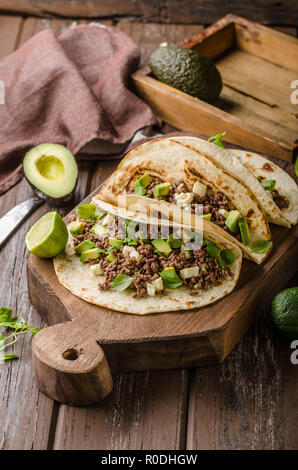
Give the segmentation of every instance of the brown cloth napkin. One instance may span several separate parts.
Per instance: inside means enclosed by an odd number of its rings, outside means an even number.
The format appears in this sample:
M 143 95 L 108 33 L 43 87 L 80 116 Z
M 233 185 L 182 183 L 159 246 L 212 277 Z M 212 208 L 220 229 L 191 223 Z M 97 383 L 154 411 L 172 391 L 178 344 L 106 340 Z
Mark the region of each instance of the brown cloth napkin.
M 74 155 L 87 143 L 96 139 L 113 144 L 122 144 L 129 141 L 138 129 L 157 123 L 151 109 L 136 96 L 129 88 L 130 75 L 137 69 L 141 52 L 131 39 L 118 29 L 97 23 L 71 28 L 56 39 L 51 29 L 43 31 L 32 38 L 19 49 L 0 61 L 0 79 L 5 85 L 5 103 L 0 105 L 0 194 L 6 191 L 22 178 L 22 158 L 28 149 L 42 142 L 51 142 L 65 145 Z

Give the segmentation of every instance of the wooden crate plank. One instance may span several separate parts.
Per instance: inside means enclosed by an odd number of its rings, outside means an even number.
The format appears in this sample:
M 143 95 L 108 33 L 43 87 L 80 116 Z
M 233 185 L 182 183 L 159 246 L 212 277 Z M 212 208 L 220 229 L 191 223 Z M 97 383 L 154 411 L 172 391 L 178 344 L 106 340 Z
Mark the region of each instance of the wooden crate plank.
M 247 123 L 251 126 L 258 129 L 265 135 L 272 135 L 283 136 L 283 139 L 289 142 L 295 142 L 298 134 L 298 126 L 296 117 L 279 108 L 270 106 L 265 103 L 256 100 L 252 97 L 245 95 L 230 87 L 224 86 L 220 96 L 219 105 L 220 109 L 232 114 L 236 117 Z
M 224 83 L 228 86 L 272 107 L 277 107 L 294 116 L 297 112 L 295 105 L 291 103 L 290 98 L 291 90 L 290 85 L 297 77 L 296 72 L 286 69 L 244 51 L 235 49 L 225 56 L 217 60 L 216 63 L 222 76 Z M 278 87 L 275 86 L 278 82 Z
M 22 21 L 22 16 L 9 16 L 1 15 L 0 18 L 0 59 L 4 57 L 13 52 L 17 45 L 19 33 L 21 29 Z
M 105 17 L 121 17 L 125 16 L 132 17 L 136 20 L 180 23 L 191 24 L 198 23 L 209 24 L 215 21 L 220 17 L 232 12 L 237 15 L 243 16 L 261 23 L 291 26 L 296 26 L 298 21 L 298 10 L 296 0 L 282 0 L 278 2 L 262 2 L 255 0 L 248 3 L 237 0 L 221 0 L 220 4 L 214 0 L 185 0 L 182 7 L 181 0 L 108 0 L 87 0 L 83 2 L 73 1 L 70 8 L 70 0 L 1 0 L 0 10 L 43 16 L 48 15 L 56 15 L 68 17 L 96 18 Z
M 77 408 L 61 405 L 59 412 L 54 445 L 54 449 L 112 449 L 120 450 L 135 449 L 160 450 L 184 449 L 184 444 L 188 379 L 188 371 L 166 371 L 120 374 L 115 380 L 114 388 L 111 394 L 98 405 Z
M 298 436 L 296 428 L 298 416 L 298 400 L 296 392 L 298 384 L 297 366 L 290 364 L 290 342 L 280 340 L 270 324 L 267 311 L 243 338 L 222 365 L 193 370 L 190 382 L 190 395 L 188 417 L 187 449 L 219 449 L 223 450 L 238 449 L 256 450 L 297 449 L 298 443 Z

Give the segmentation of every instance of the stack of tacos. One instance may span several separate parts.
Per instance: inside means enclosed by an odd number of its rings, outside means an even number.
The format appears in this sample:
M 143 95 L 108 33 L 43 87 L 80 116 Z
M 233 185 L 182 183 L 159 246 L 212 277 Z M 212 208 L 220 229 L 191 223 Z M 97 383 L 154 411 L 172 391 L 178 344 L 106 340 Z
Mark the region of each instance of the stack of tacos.
M 201 139 L 186 137 L 163 138 L 148 142 L 130 151 L 93 199 L 91 204 L 80 206 L 69 224 L 70 238 L 65 251 L 53 261 L 59 281 L 76 295 L 92 303 L 127 313 L 142 314 L 198 308 L 216 301 L 231 292 L 237 283 L 243 256 L 251 261 L 260 264 L 268 257 L 272 248 L 272 240 L 268 221 L 287 227 L 297 222 L 298 191 L 296 183 L 276 165 L 260 156 L 241 151 L 232 150 L 227 151 Z

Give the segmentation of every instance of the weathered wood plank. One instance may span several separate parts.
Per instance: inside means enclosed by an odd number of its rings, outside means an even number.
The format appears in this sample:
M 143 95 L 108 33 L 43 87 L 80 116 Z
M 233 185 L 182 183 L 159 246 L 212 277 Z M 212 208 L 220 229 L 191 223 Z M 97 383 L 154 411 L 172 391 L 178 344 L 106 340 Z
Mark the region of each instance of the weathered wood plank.
M 1 15 L 0 18 L 0 59 L 13 52 L 17 45 L 18 40 L 18 36 L 21 28 L 22 22 L 22 18 L 17 16 L 9 16 Z
M 290 342 L 280 340 L 276 332 L 272 330 L 267 311 L 249 331 L 221 366 L 215 367 L 210 367 L 193 370 L 190 382 L 190 395 L 188 417 L 187 449 L 242 449 L 255 450 L 298 449 L 298 436 L 296 428 L 298 416 L 298 401 L 296 391 L 298 387 L 297 365 L 290 364 Z
M 296 0 L 282 0 L 278 2 L 271 0 L 261 2 L 254 0 L 248 3 L 237 0 L 223 0 L 219 2 L 215 0 L 185 0 L 182 4 L 181 0 L 111 0 L 107 2 L 103 0 L 86 0 L 82 2 L 67 0 L 1 0 L 0 10 L 41 16 L 50 15 L 55 15 L 67 17 L 96 18 L 106 18 L 110 17 L 117 18 L 125 16 L 131 17 L 135 20 L 144 21 L 172 22 L 190 24 L 200 23 L 209 24 L 230 12 L 266 24 L 276 24 L 290 26 L 296 26 L 298 21 L 298 9 Z
M 147 63 L 150 57 L 150 56 L 159 45 L 161 43 L 168 40 L 171 43 L 178 44 L 203 30 L 204 26 L 202 25 L 192 25 L 170 24 L 148 23 L 144 24 L 140 23 L 122 20 L 117 23 L 117 27 L 133 38 L 136 43 L 141 47 L 141 66 Z
M 33 375 L 31 355 L 31 339 L 22 335 L 12 350 L 20 355 L 19 361 L 0 364 L 0 391 L 2 398 L 0 409 L 0 420 L 2 424 L 0 435 L 0 449 L 46 449 L 52 446 L 52 433 L 55 428 L 58 405 L 37 390 Z M 44 326 L 36 312 L 30 305 L 28 297 L 25 264 L 27 253 L 24 243 L 25 234 L 30 226 L 44 213 L 51 208 L 45 203 L 33 214 L 13 236 L 1 252 L 1 258 L 5 260 L 5 268 L 0 275 L 0 290 L 1 306 L 12 308 L 14 313 L 22 316 L 30 322 L 33 326 L 40 327 Z M 33 18 L 29 18 L 22 22 L 22 18 L 8 16 L 4 18 L 0 16 L 0 55 L 7 55 L 41 29 L 53 26 L 52 21 Z M 20 183 L 0 198 L 0 217 L 17 204 L 28 198 L 33 197 L 33 191 L 24 179 Z M 81 162 L 80 167 L 80 176 L 72 204 L 78 203 L 85 196 L 90 184 L 90 168 L 94 166 L 92 162 Z M 54 27 L 57 33 L 62 30 L 67 20 L 55 20 Z M 68 212 L 71 206 L 59 209 L 62 214 Z
M 98 405 L 81 408 L 70 407 L 62 405 L 59 410 L 54 447 L 54 449 L 109 449 L 124 450 L 131 449 L 183 449 L 184 445 L 188 375 L 187 371 L 181 370 L 177 371 L 167 371 L 121 374 L 115 378 L 115 384 L 112 393 Z

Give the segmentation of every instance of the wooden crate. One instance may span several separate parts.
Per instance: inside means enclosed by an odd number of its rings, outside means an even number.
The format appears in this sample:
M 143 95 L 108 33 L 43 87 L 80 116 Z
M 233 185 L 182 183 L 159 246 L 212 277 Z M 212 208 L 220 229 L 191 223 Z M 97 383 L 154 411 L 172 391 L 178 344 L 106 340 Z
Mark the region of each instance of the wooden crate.
M 225 131 L 225 140 L 235 144 L 244 145 L 257 152 L 278 157 L 291 162 L 298 154 L 298 105 L 291 102 L 291 96 L 295 90 L 290 86 L 298 77 L 298 40 L 282 33 L 234 15 L 227 15 L 191 39 L 183 42 L 181 46 L 201 52 L 215 62 L 223 78 L 223 90 L 217 102 L 211 105 L 167 85 L 154 78 L 148 66 L 144 67 L 132 76 L 139 95 L 153 108 L 154 112 L 166 122 L 182 130 L 201 132 L 210 136 Z

